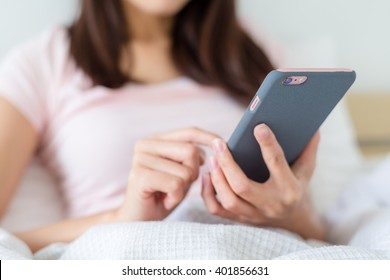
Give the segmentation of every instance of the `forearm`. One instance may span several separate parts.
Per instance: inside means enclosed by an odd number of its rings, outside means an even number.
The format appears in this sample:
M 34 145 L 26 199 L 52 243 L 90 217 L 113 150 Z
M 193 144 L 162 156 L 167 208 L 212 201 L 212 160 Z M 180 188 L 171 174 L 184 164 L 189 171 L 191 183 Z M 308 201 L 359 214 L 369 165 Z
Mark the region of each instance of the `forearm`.
M 71 219 L 62 221 L 39 228 L 23 232 L 14 233 L 17 237 L 24 241 L 30 248 L 34 252 L 49 245 L 53 243 L 60 242 L 68 243 L 72 241 L 78 237 L 88 229 L 95 225 L 102 224 L 106 224 L 115 222 L 119 222 L 120 220 L 117 216 L 115 211 L 108 211 L 102 213 L 87 217 L 76 219 Z

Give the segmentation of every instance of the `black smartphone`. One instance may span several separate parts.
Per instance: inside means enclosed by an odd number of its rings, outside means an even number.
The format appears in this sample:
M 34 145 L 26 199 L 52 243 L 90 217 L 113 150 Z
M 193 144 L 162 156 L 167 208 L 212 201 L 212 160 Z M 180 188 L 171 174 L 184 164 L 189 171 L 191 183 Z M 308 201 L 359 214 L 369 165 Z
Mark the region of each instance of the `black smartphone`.
M 297 158 L 323 122 L 352 85 L 356 78 L 356 72 L 350 69 L 320 69 L 280 69 L 270 72 L 261 85 L 245 112 L 243 116 L 230 138 L 227 144 L 235 160 L 249 178 L 258 182 L 265 182 L 269 177 L 269 172 L 263 159 L 259 145 L 254 136 L 254 127 L 263 122 L 271 128 L 283 150 L 287 161 L 291 165 Z

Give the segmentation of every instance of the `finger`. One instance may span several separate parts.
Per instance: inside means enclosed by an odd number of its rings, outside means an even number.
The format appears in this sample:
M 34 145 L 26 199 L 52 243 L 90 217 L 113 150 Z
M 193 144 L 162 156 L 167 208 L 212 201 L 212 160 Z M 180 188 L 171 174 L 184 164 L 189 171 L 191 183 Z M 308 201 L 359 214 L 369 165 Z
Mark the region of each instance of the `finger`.
M 252 206 L 257 209 L 263 212 L 263 208 L 270 203 L 270 200 L 274 200 L 278 201 L 283 195 L 288 187 L 287 184 L 283 184 L 284 187 L 282 195 L 280 192 L 280 188 L 277 188 L 273 182 L 268 182 L 268 184 L 261 184 L 253 181 L 248 178 L 237 164 L 228 149 L 226 143 L 221 140 L 217 139 L 213 141 L 213 148 L 216 154 L 218 164 L 231 188 L 235 194 L 242 198 Z
M 225 142 L 221 139 L 213 139 L 213 149 L 219 166 L 221 170 L 229 185 L 236 195 L 241 197 L 246 200 L 250 200 L 254 196 L 253 189 L 250 185 L 254 183 L 248 178 L 237 164 L 231 154 Z
M 224 209 L 216 197 L 216 194 L 211 182 L 210 174 L 204 174 L 202 178 L 202 197 L 206 206 L 206 207 L 211 214 L 227 219 L 233 220 L 244 223 L 249 224 L 253 224 L 258 225 L 263 224 L 268 220 L 259 212 L 254 216 L 246 217 L 242 215 L 238 215 L 228 211 L 228 210 Z
M 198 128 L 192 127 L 194 128 L 189 128 L 178 130 L 171 132 L 160 134 L 155 135 L 150 138 L 165 140 L 177 141 L 181 141 L 199 144 L 209 146 L 211 146 L 213 139 L 217 138 L 221 138 L 219 136 L 213 133 Z
M 219 216 L 228 219 L 236 220 L 238 218 L 236 214 L 231 213 L 222 207 L 222 206 L 218 201 L 213 187 L 211 181 L 210 174 L 204 174 L 202 178 L 202 189 L 201 194 L 207 209 L 211 214 Z
M 288 205 L 294 201 L 297 196 L 297 189 L 294 184 L 296 180 L 291 175 L 289 181 L 271 180 L 266 183 L 262 184 L 253 181 L 247 178 L 246 176 L 235 162 L 225 143 L 218 139 L 214 141 L 213 146 L 218 162 L 218 164 L 231 188 L 234 192 L 236 194 L 256 209 L 256 218 L 261 214 L 263 216 L 260 220 L 264 219 L 264 216 L 271 217 L 275 217 L 282 212 L 284 204 Z M 252 215 L 252 220 L 255 218 Z
M 202 161 L 202 153 L 200 149 L 194 145 L 189 143 L 179 142 L 174 142 L 165 140 L 149 139 L 144 139 L 137 142 L 135 149 L 135 153 L 145 153 L 169 159 L 182 163 L 192 168 L 198 168 Z
M 134 163 L 133 161 L 134 166 L 137 165 L 153 170 L 169 174 L 183 179 L 183 181 L 189 184 L 198 178 L 199 174 L 199 168 L 191 168 L 187 166 L 168 159 L 163 158 L 155 156 L 148 154 L 139 154 L 134 157 Z
M 160 192 L 166 195 L 162 195 L 164 207 L 168 210 L 170 210 L 177 206 L 184 197 L 186 193 L 185 183 L 181 178 L 165 173 L 157 171 L 144 168 L 140 168 L 135 172 L 130 174 L 129 182 L 135 182 L 134 186 L 135 185 L 140 187 L 139 191 L 142 199 L 155 199 L 156 194 Z
M 309 181 L 314 171 L 316 163 L 318 147 L 320 136 L 319 132 L 316 132 L 301 154 L 297 159 L 292 166 L 292 170 L 295 175 L 298 179 L 304 179 L 308 181 Z
M 263 158 L 268 168 L 270 173 L 270 177 L 279 180 L 287 180 L 292 177 L 292 173 L 290 167 L 285 157 L 284 153 L 275 136 L 271 130 L 268 126 L 264 124 L 260 124 L 255 127 L 254 131 L 254 135 L 260 146 Z
M 247 216 L 249 217 L 255 215 L 256 209 L 251 205 L 233 192 L 225 178 L 221 170 L 215 157 L 211 156 L 209 159 L 211 179 L 212 184 L 214 187 L 218 195 L 222 205 L 224 209 L 225 209 L 232 213 Z

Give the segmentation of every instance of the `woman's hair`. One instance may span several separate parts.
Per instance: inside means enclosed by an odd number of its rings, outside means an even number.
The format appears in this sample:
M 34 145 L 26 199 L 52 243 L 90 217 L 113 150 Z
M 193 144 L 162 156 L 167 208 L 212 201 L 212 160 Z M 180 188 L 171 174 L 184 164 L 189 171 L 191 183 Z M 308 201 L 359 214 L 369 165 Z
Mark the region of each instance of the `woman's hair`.
M 243 30 L 237 20 L 234 0 L 197 0 L 191 1 L 177 14 L 172 32 L 172 42 L 171 53 L 176 67 L 185 75 L 202 84 L 221 87 L 241 102 L 249 102 L 267 73 L 273 69 L 272 65 L 264 53 Z M 127 22 L 121 0 L 98 1 L 94 0 L 82 0 L 81 15 L 69 29 L 70 43 L 70 52 L 76 63 L 92 80 L 95 85 L 100 85 L 111 88 L 119 88 L 132 79 L 122 71 L 120 62 L 122 51 L 131 38 L 127 28 Z

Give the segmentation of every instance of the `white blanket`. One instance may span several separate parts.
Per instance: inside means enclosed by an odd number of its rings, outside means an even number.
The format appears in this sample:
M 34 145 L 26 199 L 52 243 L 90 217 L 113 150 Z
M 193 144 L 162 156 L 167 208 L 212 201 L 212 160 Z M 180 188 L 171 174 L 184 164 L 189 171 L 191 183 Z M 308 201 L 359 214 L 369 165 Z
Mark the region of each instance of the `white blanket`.
M 71 244 L 53 244 L 32 255 L 27 245 L 4 230 L 0 230 L 0 259 L 335 259 L 342 260 L 365 259 L 390 259 L 390 155 L 382 164 L 371 173 L 360 177 L 346 189 L 336 205 L 328 215 L 331 240 L 345 246 L 334 246 L 316 241 L 305 241 L 296 235 L 282 230 L 253 227 L 218 218 L 208 214 L 201 200 L 190 200 L 180 205 L 164 222 L 146 222 L 105 225 L 93 227 Z
M 330 226 L 329 239 L 333 242 L 340 244 L 349 244 L 358 246 L 363 242 L 365 246 L 370 242 L 376 244 L 376 248 L 390 248 L 390 239 L 381 236 L 390 236 L 390 153 L 380 164 L 369 173 L 364 173 L 358 177 L 344 189 L 337 202 L 327 213 L 327 219 Z
M 172 221 L 127 223 L 97 226 L 92 228 L 75 241 L 69 244 L 54 244 L 39 251 L 34 256 L 24 243 L 4 230 L 0 230 L 0 259 L 134 259 L 279 259 L 336 259 L 340 260 L 363 259 L 390 259 L 390 225 L 382 222 L 371 224 L 361 228 L 361 241 L 352 246 L 336 246 L 316 241 L 305 241 L 293 234 L 282 230 L 259 228 L 238 224 L 233 224 L 208 215 L 199 205 L 186 205 L 174 219 L 191 218 L 196 222 Z M 390 211 L 385 214 L 390 218 Z
M 94 227 L 70 244 L 54 244 L 33 255 L 25 243 L 0 228 L 0 259 L 347 259 L 390 259 L 390 156 L 372 173 L 363 175 L 347 187 L 336 205 L 327 212 L 331 241 L 345 246 L 336 246 L 315 241 L 305 241 L 293 234 L 282 230 L 259 228 L 238 224 L 209 215 L 205 209 L 202 201 L 193 201 L 183 204 L 164 222 L 152 222 L 115 224 Z

